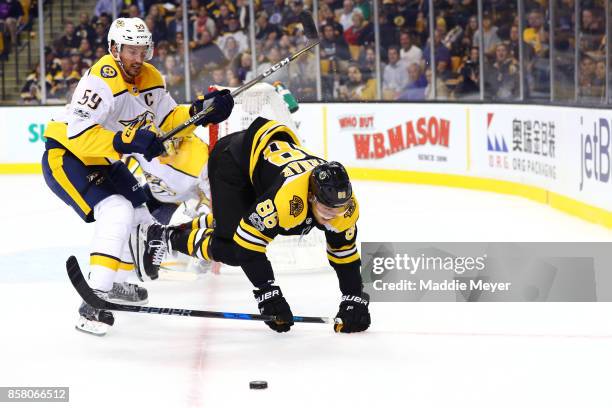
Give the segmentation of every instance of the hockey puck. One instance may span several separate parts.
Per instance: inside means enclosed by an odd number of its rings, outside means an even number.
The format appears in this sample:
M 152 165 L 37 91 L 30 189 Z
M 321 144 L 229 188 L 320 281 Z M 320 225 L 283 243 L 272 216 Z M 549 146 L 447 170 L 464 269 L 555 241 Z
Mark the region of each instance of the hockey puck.
M 269 386 L 268 385 L 266 381 L 251 381 L 249 384 L 249 388 L 252 389 L 265 389 Z

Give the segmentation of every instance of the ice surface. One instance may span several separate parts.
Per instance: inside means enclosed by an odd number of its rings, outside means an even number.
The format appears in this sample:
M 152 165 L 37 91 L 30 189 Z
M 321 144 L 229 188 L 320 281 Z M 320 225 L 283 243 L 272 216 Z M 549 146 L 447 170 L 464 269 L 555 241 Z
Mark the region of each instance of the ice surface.
M 612 307 L 605 303 L 437 303 L 371 304 L 373 324 L 368 332 L 341 336 L 325 325 L 297 325 L 288 333 L 276 334 L 261 323 L 116 313 L 116 323 L 107 336 L 100 339 L 74 330 L 79 300 L 64 274 L 66 256 L 75 253 L 85 268 L 92 230 L 48 191 L 40 176 L 2 176 L 0 182 L 3 193 L 0 215 L 0 386 L 69 386 L 71 407 L 420 407 L 611 407 L 612 399 L 609 386 L 612 375 Z M 361 204 L 360 240 L 378 241 L 610 241 L 611 231 L 520 198 L 481 192 L 426 186 L 359 182 L 354 185 Z M 229 269 L 194 282 L 148 282 L 151 305 L 256 313 L 249 282 L 238 270 Z M 277 280 L 296 314 L 334 316 L 339 299 L 336 275 L 329 269 L 314 271 L 295 271 L 281 274 Z M 268 390 L 249 390 L 250 380 L 267 380 Z

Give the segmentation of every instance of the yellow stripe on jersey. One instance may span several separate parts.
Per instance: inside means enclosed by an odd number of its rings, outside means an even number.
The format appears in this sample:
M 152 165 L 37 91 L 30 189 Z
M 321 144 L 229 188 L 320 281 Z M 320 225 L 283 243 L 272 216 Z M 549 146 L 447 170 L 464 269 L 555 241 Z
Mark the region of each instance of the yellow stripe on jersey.
M 235 242 L 242 247 L 247 249 L 250 250 L 262 253 L 266 253 L 266 247 L 262 245 L 251 243 L 253 242 L 248 242 L 239 236 L 236 232 L 233 237 L 234 242 Z
M 194 242 L 196 234 L 198 231 L 198 229 L 194 229 L 190 232 L 187 243 L 188 254 L 192 256 L 194 252 Z
M 116 258 L 109 255 L 98 253 L 90 253 L 90 265 L 95 265 L 105 267 L 117 271 L 119 267 L 120 260 Z
M 329 253 L 327 253 L 327 258 L 332 262 L 338 264 L 347 264 L 352 262 L 357 261 L 360 259 L 359 253 L 355 252 L 354 254 L 348 257 L 343 258 L 339 258 L 334 256 Z
M 128 263 L 121 261 L 120 261 L 118 266 L 118 270 L 130 271 L 134 269 L 134 264 L 132 263 Z
M 63 157 L 67 151 L 60 148 L 55 148 L 48 150 L 48 163 L 51 170 L 53 178 L 57 181 L 64 190 L 79 207 L 83 213 L 87 215 L 91 212 L 91 209 L 84 199 L 68 178 L 63 168 Z
M 273 238 L 271 238 L 265 235 L 261 232 L 249 224 L 247 223 L 242 219 L 239 224 L 240 229 L 241 228 L 248 233 L 267 242 L 268 243 L 272 242 Z
M 253 139 L 249 164 L 249 176 L 252 183 L 253 179 L 253 173 L 258 160 L 261 153 L 268 143 L 272 136 L 278 133 L 285 133 L 292 139 L 292 143 L 299 145 L 301 144 L 299 139 L 291 129 L 275 121 L 271 120 L 260 127 L 256 132 Z
M 191 223 L 192 230 L 199 229 L 200 227 L 200 217 L 197 217 L 193 219 Z
M 55 140 L 76 156 L 86 165 L 109 165 L 107 158 L 117 160 L 122 156 L 114 150 L 112 142 L 115 133 L 105 129 L 98 125 L 92 127 L 86 130 L 81 134 L 73 138 L 69 138 L 67 132 L 67 124 L 63 122 L 49 121 L 45 129 L 44 137 Z

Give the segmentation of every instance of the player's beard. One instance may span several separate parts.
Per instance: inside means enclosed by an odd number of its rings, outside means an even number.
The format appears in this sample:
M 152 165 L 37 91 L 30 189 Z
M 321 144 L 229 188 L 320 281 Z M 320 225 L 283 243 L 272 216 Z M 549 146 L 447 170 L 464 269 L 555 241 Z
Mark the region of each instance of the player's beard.
M 142 64 L 132 64 L 126 69 L 128 76 L 130 76 L 133 81 L 140 73 L 142 69 Z

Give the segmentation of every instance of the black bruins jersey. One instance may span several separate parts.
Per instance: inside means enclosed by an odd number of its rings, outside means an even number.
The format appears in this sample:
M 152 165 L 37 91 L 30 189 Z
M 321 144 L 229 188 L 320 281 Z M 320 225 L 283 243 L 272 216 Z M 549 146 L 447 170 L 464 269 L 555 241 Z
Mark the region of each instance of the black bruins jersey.
M 345 212 L 337 217 L 322 225 L 315 220 L 308 200 L 309 178 L 312 171 L 317 165 L 326 162 L 303 147 L 298 138 L 291 129 L 278 122 L 259 118 L 229 146 L 232 154 L 250 180 L 257 198 L 249 210 L 241 219 L 233 237 L 234 242 L 245 250 L 265 254 L 267 245 L 278 235 L 301 235 L 310 232 L 313 227 L 325 231 L 327 246 L 327 255 L 330 263 L 336 270 L 350 268 L 359 275 L 360 258 L 356 244 L 357 229 L 356 224 L 359 214 L 359 206 L 357 200 L 353 194 Z

